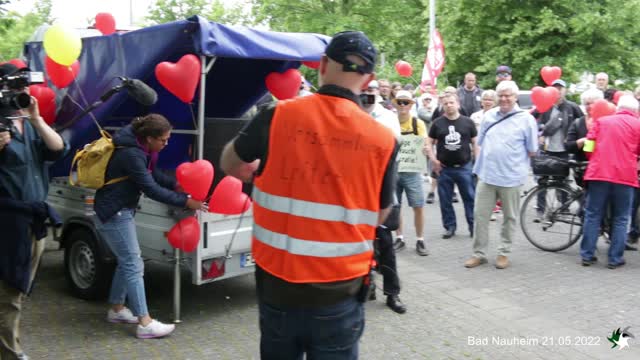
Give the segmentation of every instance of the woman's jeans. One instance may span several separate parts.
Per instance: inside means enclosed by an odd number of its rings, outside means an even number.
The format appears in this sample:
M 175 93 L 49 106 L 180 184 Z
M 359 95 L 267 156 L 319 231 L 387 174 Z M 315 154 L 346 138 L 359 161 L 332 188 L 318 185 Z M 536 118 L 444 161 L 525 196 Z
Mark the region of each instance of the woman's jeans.
M 137 237 L 134 219 L 134 209 L 123 209 L 103 223 L 97 218 L 95 222 L 98 232 L 106 242 L 117 259 L 117 265 L 113 279 L 109 297 L 109 304 L 124 304 L 126 299 L 133 314 L 139 317 L 148 315 L 143 277 L 144 266 Z

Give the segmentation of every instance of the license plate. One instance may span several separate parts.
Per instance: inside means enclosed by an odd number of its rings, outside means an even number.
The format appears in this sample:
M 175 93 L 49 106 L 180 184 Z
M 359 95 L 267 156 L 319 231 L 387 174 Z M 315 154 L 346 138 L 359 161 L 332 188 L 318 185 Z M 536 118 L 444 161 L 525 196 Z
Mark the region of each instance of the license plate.
M 246 253 L 242 253 L 241 256 L 241 267 L 246 267 L 255 266 L 255 261 L 250 252 Z

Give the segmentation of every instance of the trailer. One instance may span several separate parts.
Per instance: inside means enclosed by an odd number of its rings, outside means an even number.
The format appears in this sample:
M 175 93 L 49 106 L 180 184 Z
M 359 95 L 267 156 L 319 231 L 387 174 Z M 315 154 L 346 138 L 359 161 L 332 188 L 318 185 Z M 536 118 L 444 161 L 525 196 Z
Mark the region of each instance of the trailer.
M 69 185 L 68 178 L 71 160 L 76 150 L 99 137 L 94 119 L 110 132 L 128 124 L 133 117 L 153 112 L 165 115 L 174 127 L 170 144 L 160 153 L 158 167 L 172 173 L 181 162 L 207 158 L 214 166 L 215 176 L 211 191 L 224 175 L 218 165 L 222 148 L 247 122 L 249 118 L 243 117 L 267 92 L 264 80 L 268 73 L 300 67 L 303 61 L 318 61 L 330 39 L 323 35 L 304 33 L 285 33 L 260 30 L 239 26 L 226 26 L 195 16 L 188 19 L 113 35 L 84 38 L 78 77 L 69 88 L 56 91 L 58 109 L 55 127 L 71 146 L 71 153 L 53 166 L 48 201 L 62 216 L 64 224 L 53 236 L 64 251 L 65 274 L 73 294 L 84 299 L 103 299 L 108 291 L 115 266 L 115 258 L 94 228 L 93 190 Z M 187 254 L 175 249 L 167 241 L 167 233 L 177 221 L 191 214 L 187 211 L 159 203 L 143 196 L 136 211 L 137 232 L 143 258 L 172 265 L 174 269 L 174 321 L 180 322 L 180 273 L 185 269 L 191 273 L 191 284 L 198 285 L 253 273 L 255 266 L 251 253 L 251 212 L 230 216 L 200 212 L 196 214 L 201 230 L 201 238 L 195 251 Z M 199 88 L 192 104 L 184 104 L 160 85 L 154 75 L 155 66 L 163 61 L 175 62 L 187 53 L 200 57 L 201 65 Z M 136 78 L 144 81 L 158 93 L 158 100 L 154 105 L 144 106 L 127 97 L 124 92 L 118 93 L 88 114 L 82 116 L 83 110 L 100 100 L 101 95 L 113 88 L 118 77 Z M 25 55 L 33 71 L 44 71 L 45 53 L 41 42 L 30 42 L 25 45 Z M 242 190 L 250 194 L 250 185 L 245 185 Z

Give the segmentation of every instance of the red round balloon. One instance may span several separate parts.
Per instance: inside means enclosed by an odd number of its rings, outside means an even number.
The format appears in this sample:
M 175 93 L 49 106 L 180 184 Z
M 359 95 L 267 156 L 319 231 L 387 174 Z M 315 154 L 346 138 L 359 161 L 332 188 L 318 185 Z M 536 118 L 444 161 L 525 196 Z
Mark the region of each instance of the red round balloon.
M 301 63 L 308 67 L 312 69 L 318 69 L 320 64 L 319 60 L 318 62 L 306 61 L 304 61 Z
M 555 103 L 559 97 L 559 92 L 556 88 L 551 86 L 544 88 L 537 86 L 531 89 L 531 99 L 533 103 L 536 107 L 536 110 L 541 113 L 545 112 L 552 108 Z
M 50 125 L 55 122 L 56 116 L 55 110 L 56 112 L 55 92 L 44 84 L 39 84 L 35 85 L 29 85 L 29 91 L 30 95 L 34 97 L 38 100 L 38 107 L 40 114 L 46 123 Z
M 542 78 L 547 85 L 551 85 L 555 80 L 560 79 L 562 74 L 562 70 L 560 67 L 554 66 L 545 66 L 541 68 L 540 73 Z
M 66 87 L 70 85 L 74 80 L 77 76 L 80 70 L 80 65 L 77 60 L 70 66 L 65 66 L 57 63 L 47 56 L 45 58 L 45 68 L 48 76 L 51 81 L 57 88 L 61 89 Z
M 611 115 L 615 113 L 616 109 L 615 105 L 608 101 L 604 99 L 599 99 L 589 105 L 588 110 L 589 115 L 592 119 L 597 120 L 601 117 Z
M 214 169 L 211 163 L 207 160 L 198 160 L 192 163 L 181 163 L 176 170 L 176 177 L 178 182 L 187 193 L 191 195 L 194 199 L 201 201 L 205 200 L 212 183 L 214 175 Z
M 8 63 L 12 64 L 18 68 L 19 69 L 27 67 L 26 63 L 23 60 L 16 58 L 8 61 Z
M 191 103 L 193 99 L 200 79 L 201 63 L 198 57 L 192 54 L 186 54 L 176 63 L 166 62 L 162 62 L 157 65 L 155 69 L 155 73 L 158 80 L 166 89 L 185 103 Z
M 395 67 L 396 70 L 399 75 L 403 77 L 410 77 L 412 74 L 413 69 L 412 68 L 411 64 L 408 63 L 402 60 L 400 60 L 396 62 Z
M 209 207 L 210 212 L 229 215 L 234 215 L 246 212 L 251 207 L 252 202 L 248 195 L 242 192 L 242 182 L 237 178 L 230 176 L 225 176 L 220 182 L 215 189 L 212 195 Z
M 280 100 L 294 98 L 299 92 L 302 80 L 300 72 L 296 69 L 289 69 L 283 73 L 273 72 L 269 73 L 265 79 L 265 83 L 267 88 L 276 98 Z
M 115 33 L 116 29 L 116 23 L 115 19 L 112 14 L 108 13 L 98 13 L 95 18 L 95 27 L 104 35 L 109 35 Z
M 192 252 L 197 248 L 200 238 L 200 227 L 196 217 L 187 217 L 178 222 L 172 227 L 167 236 L 168 241 L 173 248 L 179 249 L 185 252 Z

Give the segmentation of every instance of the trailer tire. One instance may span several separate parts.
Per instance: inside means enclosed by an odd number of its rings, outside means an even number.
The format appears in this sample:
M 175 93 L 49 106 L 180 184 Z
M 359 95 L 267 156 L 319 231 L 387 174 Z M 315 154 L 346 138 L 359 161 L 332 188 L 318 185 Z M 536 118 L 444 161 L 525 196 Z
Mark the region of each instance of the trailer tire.
M 71 231 L 65 242 L 65 252 L 64 256 L 65 274 L 67 281 L 72 292 L 78 298 L 89 300 L 96 300 L 106 298 L 110 287 L 115 265 L 103 261 L 95 235 L 87 229 L 83 228 L 78 228 Z

